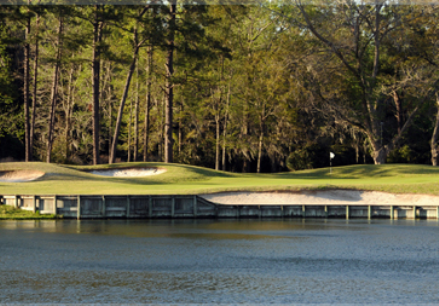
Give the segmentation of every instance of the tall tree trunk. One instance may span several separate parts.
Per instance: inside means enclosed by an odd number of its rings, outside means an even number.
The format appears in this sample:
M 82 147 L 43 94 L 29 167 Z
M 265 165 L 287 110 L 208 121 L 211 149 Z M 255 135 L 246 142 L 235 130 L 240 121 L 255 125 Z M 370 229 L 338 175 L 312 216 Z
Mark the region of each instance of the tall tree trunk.
M 224 118 L 224 122 L 223 139 L 222 158 L 222 170 L 225 171 L 226 171 L 226 138 L 227 132 L 228 114 L 230 102 L 231 90 L 231 82 L 229 82 L 227 95 L 226 108 Z
M 439 136 L 439 95 L 437 92 L 436 95 L 436 101 L 437 109 L 435 125 L 434 126 L 434 130 L 430 141 L 431 157 L 431 161 L 433 166 L 437 166 L 438 165 L 439 147 L 437 144 Z
M 138 147 L 139 143 L 138 134 L 139 126 L 138 128 L 139 116 L 139 73 L 138 62 L 137 60 L 136 69 L 136 96 L 134 114 L 134 140 L 133 157 L 133 161 L 136 162 L 138 158 L 137 156 L 138 154 Z
M 265 126 L 265 121 L 266 115 L 265 104 L 263 101 L 262 112 L 260 119 L 260 134 L 258 148 L 257 168 L 257 173 L 260 173 L 261 162 L 262 152 L 262 147 L 264 134 Z
M 159 106 L 157 101 L 156 99 L 157 111 L 158 114 L 160 110 L 160 120 L 159 139 L 159 144 L 158 148 L 159 160 L 164 161 L 164 121 L 166 101 L 166 94 L 165 94 L 162 99 L 162 100 Z
M 247 83 L 245 97 L 243 103 L 243 116 L 242 133 L 242 137 L 245 144 L 242 151 L 243 155 L 243 167 L 242 172 L 245 173 L 249 172 L 249 160 L 248 151 L 249 151 L 247 147 L 248 143 L 249 127 L 249 111 L 250 89 L 250 85 L 252 82 L 251 75 L 247 72 Z M 252 58 L 251 46 L 253 41 L 251 41 L 247 48 L 247 65 L 252 68 L 252 72 L 254 73 L 254 66 Z M 250 29 L 251 33 L 253 33 L 253 28 Z M 250 34 L 251 37 L 254 34 Z
M 169 31 L 166 64 L 167 71 L 166 80 L 166 89 L 167 97 L 166 101 L 165 122 L 165 130 L 164 137 L 165 135 L 164 146 L 165 151 L 164 154 L 164 163 L 173 163 L 173 139 L 172 135 L 173 121 L 173 83 L 172 78 L 174 73 L 173 62 L 174 47 L 176 16 L 176 4 L 170 4 L 170 10 Z
M 132 97 L 130 105 L 129 116 L 128 132 L 127 155 L 127 161 L 128 163 L 131 162 L 131 148 L 132 130 L 132 119 L 133 107 L 134 97 Z
M 68 95 L 67 100 L 67 107 L 65 111 L 66 122 L 65 133 L 65 160 L 67 161 L 69 158 L 70 152 L 69 147 L 70 149 L 70 141 L 69 137 L 70 133 L 71 117 L 72 107 L 71 103 L 75 100 L 72 99 L 73 89 L 73 77 L 74 69 L 72 65 L 69 75 Z
M 53 138 L 55 117 L 56 104 L 58 93 L 58 84 L 59 72 L 61 49 L 61 39 L 63 24 L 63 19 L 64 18 L 60 17 L 59 22 L 57 44 L 57 49 L 58 47 L 56 58 L 52 81 L 51 98 L 51 109 L 50 114 L 48 134 L 47 139 L 46 160 L 47 164 L 51 162 L 51 158 L 53 142 Z
M 108 153 L 109 157 L 111 155 L 112 141 L 112 112 L 113 108 L 112 101 L 112 88 L 111 81 L 112 77 L 111 70 L 111 63 L 109 63 L 108 70 L 109 76 L 109 80 L 108 99 L 108 103 L 109 111 L 108 109 L 109 115 L 109 119 L 108 138 Z
M 93 48 L 92 71 L 93 102 L 93 111 L 92 115 L 93 123 L 93 164 L 95 165 L 99 164 L 99 155 L 100 151 L 99 148 L 100 138 L 99 133 L 100 125 L 99 121 L 100 117 L 99 110 L 100 103 L 99 99 L 100 95 L 100 45 L 102 33 L 102 22 L 100 19 L 100 13 L 99 15 L 100 6 L 95 5 L 95 18 L 93 24 Z
M 37 92 L 38 70 L 39 48 L 38 35 L 40 16 L 38 15 L 36 19 L 36 24 L 35 45 L 35 49 L 34 72 L 33 86 L 32 107 L 32 113 L 30 129 L 29 144 L 30 150 L 30 154 L 29 156 L 30 160 L 33 160 L 33 152 L 34 140 L 35 130 L 36 108 Z
M 223 134 L 223 138 L 222 155 L 222 160 L 221 162 L 222 166 L 222 170 L 225 171 L 226 171 L 226 143 L 227 125 L 227 112 L 225 115 L 224 125 Z
M 149 46 L 148 49 L 148 55 L 147 74 L 147 78 L 146 85 L 147 89 L 146 96 L 145 115 L 144 122 L 144 135 L 143 156 L 143 161 L 146 162 L 148 158 L 149 133 L 150 117 L 151 92 L 151 82 L 152 68 L 153 50 L 151 46 Z
M 259 139 L 258 151 L 257 166 L 257 173 L 260 173 L 261 164 L 262 150 L 262 145 L 263 141 L 264 133 L 265 132 L 261 131 Z
M 374 150 L 373 154 L 374 164 L 377 165 L 385 164 L 386 162 L 387 154 L 388 156 L 387 149 L 386 151 L 383 147 L 382 149 Z
M 220 160 L 220 115 L 217 113 L 215 116 L 216 134 L 216 138 L 215 157 L 215 170 L 219 170 Z
M 114 134 L 112 144 L 110 156 L 110 161 L 109 163 L 111 164 L 115 162 L 117 142 L 120 130 L 122 119 L 124 107 L 128 93 L 131 80 L 133 74 L 136 61 L 138 52 L 138 47 L 134 49 L 133 60 L 130 66 L 125 85 L 118 112 Z
M 359 146 L 357 143 L 355 146 L 355 151 L 356 155 L 355 153 L 356 158 L 356 162 L 358 165 L 359 161 Z
M 179 117 L 178 134 L 178 153 L 179 161 L 181 164 L 181 157 L 182 139 L 182 124 L 183 124 L 182 120 L 183 102 L 183 101 L 180 102 L 179 111 Z
M 366 159 L 367 149 L 366 140 L 364 140 L 363 143 L 363 164 L 366 164 Z
M 375 164 L 384 164 L 389 153 L 392 152 L 398 143 L 406 129 L 410 126 L 412 122 L 414 117 L 420 108 L 421 104 L 418 104 L 411 112 L 405 122 L 402 126 L 400 130 L 392 139 L 388 144 L 384 145 L 383 146 L 382 137 L 373 137 L 378 134 L 378 128 L 375 128 L 372 132 L 366 130 L 366 133 L 372 147 L 372 155 Z M 378 125 L 378 122 L 376 120 L 375 125 Z
M 401 132 L 402 124 L 402 120 L 403 120 L 402 116 L 403 111 L 402 110 L 402 105 L 401 100 L 397 92 L 395 91 L 393 91 L 393 97 L 396 109 L 396 115 L 398 132 L 399 133 Z
M 244 101 L 243 110 L 243 122 L 242 129 L 243 141 L 245 142 L 245 146 L 247 145 L 249 130 L 249 105 L 247 100 Z M 247 174 L 249 166 L 247 155 L 248 149 L 246 148 L 244 149 L 243 150 L 243 167 L 242 172 Z
M 273 155 L 270 159 L 271 165 L 271 172 L 273 173 L 277 172 L 277 170 L 276 157 L 274 156 Z
M 260 173 L 261 164 L 262 152 L 262 148 L 264 133 L 264 123 L 265 122 L 261 121 L 260 128 L 260 132 L 258 148 L 257 166 L 257 173 Z
M 220 113 L 222 101 L 222 89 L 223 69 L 223 65 L 224 61 L 222 55 L 219 60 L 220 70 L 218 82 L 219 86 L 218 85 L 219 97 L 214 107 L 215 111 L 215 115 L 216 135 L 215 160 L 215 170 L 219 170 L 220 168 L 220 139 L 221 135 L 220 130 Z M 213 92 L 213 97 L 215 97 L 215 95 Z
M 30 50 L 30 44 L 29 44 L 31 24 L 31 20 L 30 15 L 26 21 L 25 37 L 24 52 L 24 90 L 23 94 L 24 102 L 24 107 L 25 139 L 25 161 L 27 162 L 32 159 L 31 155 L 30 138 L 29 109 L 29 90 L 30 76 L 29 72 Z

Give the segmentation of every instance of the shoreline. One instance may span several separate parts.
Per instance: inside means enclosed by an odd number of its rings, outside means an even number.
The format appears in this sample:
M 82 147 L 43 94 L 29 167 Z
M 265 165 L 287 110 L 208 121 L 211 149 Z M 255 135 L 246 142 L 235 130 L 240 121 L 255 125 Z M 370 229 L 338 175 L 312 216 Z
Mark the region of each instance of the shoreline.
M 269 191 L 228 191 L 192 193 L 140 194 L 48 194 L 41 195 L 37 194 L 0 194 L 0 204 L 6 204 L 15 205 L 15 198 L 25 199 L 40 198 L 81 197 L 87 198 L 104 197 L 113 197 L 120 198 L 131 197 L 135 198 L 142 197 L 161 197 L 165 198 L 174 197 L 199 197 L 213 204 L 226 205 L 244 205 L 248 206 L 269 205 L 346 205 L 356 206 L 373 205 L 405 205 L 411 206 L 416 205 L 439 206 L 439 196 L 427 194 L 405 193 L 397 193 L 369 190 L 363 190 L 336 188 L 330 189 L 277 190 Z
M 313 191 L 281 192 L 227 192 L 197 195 L 118 195 L 110 196 L 106 195 L 34 196 L 17 195 L 13 196 L 3 196 L 1 202 L 10 206 L 11 212 L 18 214 L 26 213 L 28 217 L 42 215 L 61 216 L 68 219 L 176 219 L 187 218 L 191 219 L 222 218 L 341 218 L 362 218 L 413 219 L 422 218 L 439 220 L 439 196 L 408 194 L 396 194 L 374 191 L 334 190 L 315 190 Z
M 249 191 L 223 192 L 208 194 L 200 194 L 199 196 L 216 204 L 229 205 L 355 205 L 418 205 L 439 206 L 439 196 L 428 195 L 424 194 L 402 193 L 393 193 L 376 191 L 339 189 L 334 189 L 330 190 L 316 190 L 257 192 Z

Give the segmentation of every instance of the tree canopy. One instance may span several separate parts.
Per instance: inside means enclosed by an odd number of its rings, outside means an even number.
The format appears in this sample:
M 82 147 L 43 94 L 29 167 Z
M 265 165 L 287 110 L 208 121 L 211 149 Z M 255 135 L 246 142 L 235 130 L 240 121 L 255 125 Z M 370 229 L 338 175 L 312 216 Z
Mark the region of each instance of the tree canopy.
M 332 0 L 323 4 L 294 2 L 289 5 L 272 2 L 256 6 L 224 5 L 187 5 L 183 4 L 118 6 L 106 5 L 82 6 L 0 6 L 0 158 L 80 164 L 126 161 L 159 161 L 184 163 L 237 172 L 272 172 L 329 166 L 329 152 L 335 152 L 334 164 L 407 162 L 437 164 L 439 149 L 438 7 L 434 5 L 396 5 L 389 2 L 363 3 Z

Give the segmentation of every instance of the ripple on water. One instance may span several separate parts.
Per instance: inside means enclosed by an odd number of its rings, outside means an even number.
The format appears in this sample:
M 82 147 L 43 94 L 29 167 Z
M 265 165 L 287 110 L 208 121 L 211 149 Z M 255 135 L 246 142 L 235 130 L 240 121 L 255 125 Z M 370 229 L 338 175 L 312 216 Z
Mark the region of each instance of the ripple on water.
M 331 220 L 235 221 L 85 221 L 63 221 L 49 223 L 29 222 L 0 222 L 0 281 L 1 303 L 79 303 L 287 303 L 439 303 L 439 283 L 437 277 L 439 270 L 439 245 L 437 222 L 383 221 L 372 222 Z

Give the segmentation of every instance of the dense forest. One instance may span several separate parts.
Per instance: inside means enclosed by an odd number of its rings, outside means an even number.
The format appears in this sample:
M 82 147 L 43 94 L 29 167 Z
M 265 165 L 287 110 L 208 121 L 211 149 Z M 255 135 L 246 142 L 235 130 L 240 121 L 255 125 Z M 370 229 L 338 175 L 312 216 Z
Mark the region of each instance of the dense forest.
M 437 165 L 439 129 L 439 11 L 436 5 L 393 5 L 388 2 L 369 4 L 333 0 L 324 5 L 274 4 L 249 6 L 172 4 L 168 5 L 118 6 L 102 5 L 80 6 L 0 6 L 0 161 L 26 160 L 76 164 L 91 164 L 142 161 L 178 162 L 237 172 L 271 172 L 329 166 L 329 152 L 335 152 L 334 165 L 361 163 L 416 163 Z

